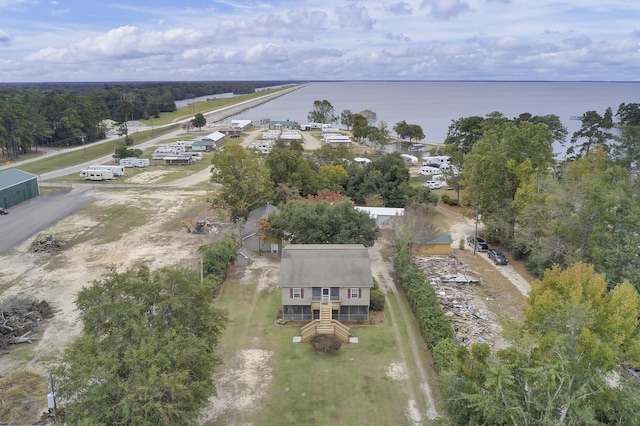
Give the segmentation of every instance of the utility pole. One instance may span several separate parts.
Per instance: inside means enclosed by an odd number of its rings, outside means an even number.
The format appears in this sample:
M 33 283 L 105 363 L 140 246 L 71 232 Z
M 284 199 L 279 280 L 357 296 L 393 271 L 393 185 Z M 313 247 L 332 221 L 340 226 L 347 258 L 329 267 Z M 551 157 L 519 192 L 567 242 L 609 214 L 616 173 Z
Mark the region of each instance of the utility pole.
M 478 224 L 479 214 L 480 213 L 476 212 L 475 219 L 475 238 L 473 255 L 475 256 L 476 255 L 477 245 L 478 227 Z
M 54 424 L 57 424 L 58 422 L 57 407 L 56 403 L 55 390 L 53 378 L 51 371 L 49 370 L 47 375 L 50 383 L 51 392 L 47 395 L 48 403 L 48 408 L 52 409 L 54 417 Z
M 83 134 L 81 137 L 82 142 L 83 144 L 83 148 L 84 152 L 85 160 L 87 160 L 86 145 L 86 135 Z

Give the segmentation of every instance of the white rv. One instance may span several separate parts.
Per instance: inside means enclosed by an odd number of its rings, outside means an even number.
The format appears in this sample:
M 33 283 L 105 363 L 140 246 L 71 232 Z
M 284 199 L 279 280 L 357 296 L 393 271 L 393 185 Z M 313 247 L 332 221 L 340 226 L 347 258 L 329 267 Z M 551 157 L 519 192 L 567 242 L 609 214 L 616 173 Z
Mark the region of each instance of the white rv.
M 450 165 L 450 156 L 427 156 L 422 158 L 422 166 L 429 166 L 441 168 L 444 165 Z
M 128 158 L 120 159 L 120 165 L 124 167 L 130 167 L 141 168 L 148 167 L 150 163 L 148 158 L 139 158 L 131 157 L 133 158 Z
M 113 172 L 113 176 L 116 177 L 121 177 L 125 175 L 125 171 L 123 166 L 119 165 L 118 166 L 114 165 L 100 165 L 96 164 L 88 167 L 88 169 L 95 170 L 110 170 Z
M 114 176 L 112 171 L 110 170 L 87 169 L 80 172 L 80 176 L 84 177 L 85 180 L 97 181 L 112 180 Z
M 423 175 L 428 175 L 441 174 L 442 172 L 440 168 L 429 166 L 425 166 L 423 165 L 420 169 L 420 174 Z
M 367 158 L 363 157 L 355 157 L 354 160 L 355 163 L 362 167 L 363 167 L 369 163 L 371 163 L 371 160 Z
M 413 165 L 417 164 L 418 160 L 418 158 L 412 155 L 406 154 L 401 154 L 401 157 L 404 159 L 405 163 L 409 163 L 409 164 Z

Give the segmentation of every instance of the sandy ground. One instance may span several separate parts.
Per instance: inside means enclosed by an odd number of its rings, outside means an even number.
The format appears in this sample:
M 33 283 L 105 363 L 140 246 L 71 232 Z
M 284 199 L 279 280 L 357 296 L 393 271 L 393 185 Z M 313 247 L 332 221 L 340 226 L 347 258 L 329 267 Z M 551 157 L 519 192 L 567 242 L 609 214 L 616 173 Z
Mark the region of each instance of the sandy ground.
M 423 363 L 419 351 L 424 350 L 415 339 L 411 339 L 410 344 L 411 358 L 417 362 L 415 366 L 420 378 L 422 394 L 416 394 L 411 386 L 407 386 L 409 401 L 406 408 L 407 416 L 416 425 L 421 424 L 423 418 L 435 419 L 437 415 L 433 394 L 428 378 L 430 370 Z M 398 290 L 391 275 L 393 265 L 385 260 L 380 251 L 386 243 L 379 240 L 369 251 L 372 273 L 379 284 L 381 290 L 387 294 L 391 293 L 399 298 Z M 386 312 L 391 318 L 396 337 L 402 335 L 399 328 L 400 318 L 402 316 L 402 323 L 410 323 L 413 319 L 413 314 L 400 305 L 400 312 L 396 311 L 391 304 L 385 304 Z M 398 345 L 402 360 L 389 366 L 388 373 L 392 378 L 399 380 L 406 375 L 406 367 L 410 354 L 405 353 L 402 345 Z M 425 403 L 421 405 L 428 407 L 426 413 L 421 413 L 416 404 L 418 398 L 422 398 Z
M 206 195 L 205 191 L 189 191 L 186 195 L 176 191 L 93 191 L 96 200 L 93 205 L 106 209 L 128 204 L 135 198 L 137 207 L 144 211 L 149 219 L 142 225 L 128 232 L 116 241 L 98 245 L 92 237 L 92 231 L 102 226 L 82 209 L 42 232 L 72 243 L 69 248 L 57 254 L 33 254 L 28 251 L 31 239 L 24 242 L 12 250 L 0 255 L 0 260 L 4 266 L 0 275 L 0 287 L 6 288 L 1 297 L 20 294 L 48 301 L 54 308 L 55 316 L 42 323 L 38 340 L 33 345 L 33 358 L 25 362 L 4 357 L 0 366 L 0 375 L 17 368 L 44 371 L 55 355 L 79 334 L 78 312 L 74 303 L 78 291 L 100 277 L 112 266 L 121 271 L 144 264 L 153 269 L 177 263 L 193 264 L 197 263 L 196 249 L 207 241 L 208 235 L 193 235 L 173 226 L 167 231 L 167 221 L 179 217 L 178 212 L 192 203 L 195 195 Z M 203 178 L 200 174 L 189 179 Z

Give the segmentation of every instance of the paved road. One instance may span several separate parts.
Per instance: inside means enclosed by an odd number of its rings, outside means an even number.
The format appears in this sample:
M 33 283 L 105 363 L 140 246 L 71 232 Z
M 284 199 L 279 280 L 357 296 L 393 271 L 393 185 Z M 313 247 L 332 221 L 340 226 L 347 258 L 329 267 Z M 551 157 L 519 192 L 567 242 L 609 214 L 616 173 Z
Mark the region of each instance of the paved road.
M 279 92 L 266 95 L 214 110 L 202 113 L 211 122 L 219 122 L 225 119 L 294 91 L 306 86 L 306 84 L 302 84 L 286 89 Z M 91 160 L 75 166 L 49 173 L 43 174 L 38 178 L 44 180 L 56 178 L 80 171 L 93 164 L 110 161 L 112 160 L 112 156 L 108 155 L 100 158 Z M 20 160 L 13 162 L 9 165 L 0 165 L 0 170 L 39 160 L 45 157 L 83 149 L 85 147 L 81 145 L 69 148 L 54 150 L 53 149 L 39 148 L 47 152 L 45 155 L 25 160 Z M 151 140 L 142 144 L 136 145 L 132 148 L 142 149 L 153 145 L 165 139 L 171 138 L 183 133 L 182 129 L 176 131 Z M 92 146 L 103 143 L 108 143 L 121 138 L 120 136 L 113 135 L 102 140 L 91 143 Z M 172 123 L 152 127 L 155 129 L 184 123 L 191 120 L 192 116 Z M 138 132 L 153 129 L 150 127 L 143 127 L 130 127 L 130 133 Z
M 12 207 L 9 215 L 0 216 L 0 253 L 4 252 L 28 239 L 93 201 L 94 197 L 90 193 L 91 185 L 74 185 L 74 189 L 47 195 L 42 195 L 28 201 Z M 299 89 L 302 85 L 283 91 L 205 113 L 208 118 L 216 121 L 221 120 L 295 90 Z M 112 155 L 104 157 L 38 176 L 41 181 L 67 175 L 85 169 L 88 165 L 112 160 Z M 183 133 L 183 129 L 179 129 L 134 147 L 142 149 Z M 80 146 L 64 150 L 47 150 L 47 156 L 84 148 Z M 108 143 L 116 138 L 111 137 L 96 143 Z M 23 162 L 36 161 L 44 157 L 40 156 Z M 206 169 L 198 179 L 209 174 Z M 19 161 L 12 163 L 12 167 L 20 163 Z M 5 167 L 0 167 L 2 171 Z
M 12 207 L 8 215 L 0 216 L 0 253 L 4 252 L 41 232 L 94 200 L 87 188 L 77 188 L 70 191 L 63 190 L 57 193 L 40 196 Z

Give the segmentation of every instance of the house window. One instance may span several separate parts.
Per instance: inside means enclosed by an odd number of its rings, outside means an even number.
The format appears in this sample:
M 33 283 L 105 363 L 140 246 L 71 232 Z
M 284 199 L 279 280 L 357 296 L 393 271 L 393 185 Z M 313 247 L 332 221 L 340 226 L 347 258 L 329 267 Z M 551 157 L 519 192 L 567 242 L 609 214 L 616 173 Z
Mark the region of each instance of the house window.
M 357 299 L 361 298 L 361 289 L 359 288 L 350 288 L 349 291 L 349 298 L 352 299 Z
M 301 288 L 292 288 L 290 291 L 290 297 L 293 299 L 300 299 L 304 298 L 304 290 Z

